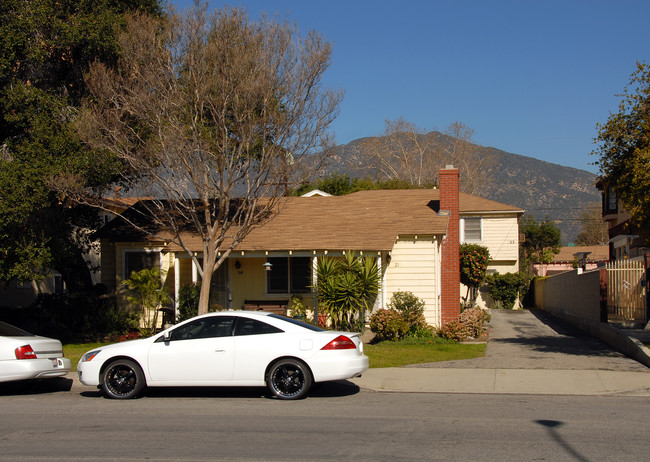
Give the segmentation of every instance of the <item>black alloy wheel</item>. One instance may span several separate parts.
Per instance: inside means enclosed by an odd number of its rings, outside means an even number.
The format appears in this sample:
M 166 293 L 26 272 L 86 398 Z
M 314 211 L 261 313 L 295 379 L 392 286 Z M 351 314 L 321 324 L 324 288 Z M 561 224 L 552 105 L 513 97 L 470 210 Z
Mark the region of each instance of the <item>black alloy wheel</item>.
M 104 392 L 109 398 L 120 399 L 128 399 L 137 397 L 145 385 L 145 379 L 142 370 L 138 364 L 130 360 L 123 359 L 114 361 L 108 365 L 103 374 L 102 388 Z
M 311 373 L 308 367 L 301 361 L 294 359 L 284 359 L 276 362 L 270 368 L 266 378 L 267 385 L 271 393 L 278 398 L 287 400 L 303 398 L 311 387 L 313 381 Z

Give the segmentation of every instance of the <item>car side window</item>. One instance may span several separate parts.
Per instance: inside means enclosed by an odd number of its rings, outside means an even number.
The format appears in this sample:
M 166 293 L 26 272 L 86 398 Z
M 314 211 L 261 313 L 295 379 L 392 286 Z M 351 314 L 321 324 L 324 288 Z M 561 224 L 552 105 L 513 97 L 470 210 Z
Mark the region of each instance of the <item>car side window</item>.
M 276 327 L 255 319 L 242 318 L 238 318 L 235 329 L 235 335 L 238 336 L 267 334 L 280 333 L 284 331 Z
M 183 325 L 171 331 L 171 341 L 220 337 L 231 336 L 234 323 L 234 317 L 226 316 L 213 316 L 211 317 L 201 318 Z

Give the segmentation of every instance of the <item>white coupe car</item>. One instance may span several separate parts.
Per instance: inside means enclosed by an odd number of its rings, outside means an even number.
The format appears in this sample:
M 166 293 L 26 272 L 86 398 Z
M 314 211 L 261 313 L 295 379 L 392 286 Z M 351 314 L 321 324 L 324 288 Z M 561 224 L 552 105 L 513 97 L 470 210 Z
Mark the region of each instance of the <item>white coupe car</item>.
M 145 387 L 180 386 L 267 386 L 271 393 L 280 399 L 295 399 L 304 397 L 313 383 L 351 378 L 361 375 L 369 366 L 368 357 L 363 354 L 363 346 L 359 333 L 330 331 L 293 319 L 265 312 L 231 311 L 202 315 L 183 322 L 149 338 L 108 345 L 85 353 L 78 365 L 79 380 L 84 384 L 101 388 L 109 398 L 135 398 Z
M 7 323 L 0 322 L 0 382 L 57 377 L 66 375 L 71 370 L 71 363 L 69 359 L 64 357 L 62 345 L 59 340 L 34 335 Z

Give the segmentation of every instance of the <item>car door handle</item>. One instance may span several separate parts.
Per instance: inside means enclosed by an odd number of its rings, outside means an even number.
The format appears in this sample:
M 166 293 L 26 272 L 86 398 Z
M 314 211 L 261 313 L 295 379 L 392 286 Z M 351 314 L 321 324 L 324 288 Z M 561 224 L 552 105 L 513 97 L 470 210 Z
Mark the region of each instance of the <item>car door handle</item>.
M 214 351 L 217 353 L 224 353 L 225 351 L 225 349 L 218 349 Z

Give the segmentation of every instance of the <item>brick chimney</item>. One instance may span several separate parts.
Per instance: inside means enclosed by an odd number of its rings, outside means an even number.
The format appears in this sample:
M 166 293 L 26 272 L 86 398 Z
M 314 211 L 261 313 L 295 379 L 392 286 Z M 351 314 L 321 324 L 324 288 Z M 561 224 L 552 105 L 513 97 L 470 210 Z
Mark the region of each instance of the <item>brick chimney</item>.
M 440 211 L 449 214 L 449 220 L 447 233 L 442 243 L 441 295 L 441 319 L 442 325 L 457 319 L 460 313 L 460 280 L 459 247 L 459 170 L 448 164 L 444 169 L 439 169 L 440 203 Z

